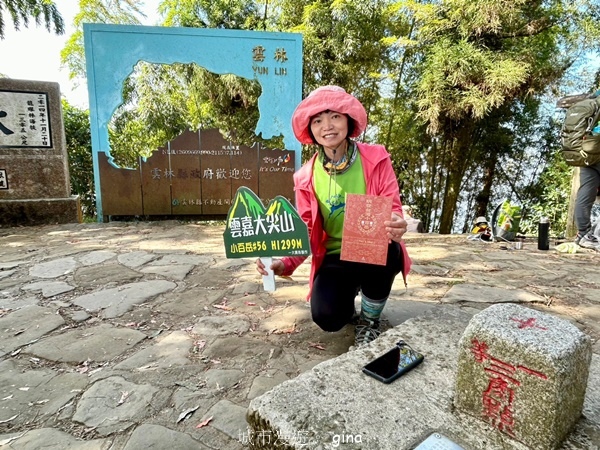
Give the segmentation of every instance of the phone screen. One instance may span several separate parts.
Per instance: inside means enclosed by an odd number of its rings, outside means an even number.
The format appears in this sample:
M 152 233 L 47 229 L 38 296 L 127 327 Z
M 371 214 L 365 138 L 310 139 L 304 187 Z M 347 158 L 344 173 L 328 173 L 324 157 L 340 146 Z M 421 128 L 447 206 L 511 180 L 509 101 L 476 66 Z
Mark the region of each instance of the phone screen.
M 387 380 L 391 381 L 421 363 L 424 358 L 420 353 L 416 352 L 407 346 L 398 346 L 364 366 L 364 371 L 368 374 L 373 374 L 382 380 Z

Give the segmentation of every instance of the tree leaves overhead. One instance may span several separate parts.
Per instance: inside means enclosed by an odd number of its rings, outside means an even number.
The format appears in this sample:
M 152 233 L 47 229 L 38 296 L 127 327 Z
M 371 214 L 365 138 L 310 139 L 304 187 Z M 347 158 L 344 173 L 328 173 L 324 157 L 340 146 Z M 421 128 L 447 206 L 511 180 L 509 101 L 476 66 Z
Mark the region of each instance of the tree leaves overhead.
M 6 26 L 4 13 L 9 16 L 16 31 L 20 30 L 21 26 L 28 28 L 32 19 L 37 26 L 43 24 L 47 31 L 59 35 L 64 33 L 64 24 L 63 19 L 53 2 L 48 0 L 0 0 L 0 39 L 4 39 Z
M 79 78 L 85 79 L 86 64 L 85 59 L 83 29 L 82 25 L 84 22 L 93 23 L 136 25 L 140 24 L 140 18 L 145 16 L 142 9 L 144 4 L 143 0 L 79 0 L 79 12 L 75 16 L 73 22 L 76 30 L 69 38 L 65 46 L 61 51 L 61 63 L 69 69 L 69 75 L 71 79 Z
M 164 17 L 164 26 L 174 26 L 204 28 L 249 29 L 253 29 L 258 21 L 258 14 L 256 2 L 245 0 L 164 0 L 159 7 L 159 11 Z
M 541 201 L 535 196 L 551 194 L 537 185 L 541 173 L 546 183 L 554 175 L 566 173 L 556 164 L 557 124 L 548 121 L 547 105 L 562 94 L 569 72 L 586 52 L 598 51 L 600 39 L 600 0 L 478 0 L 163 0 L 158 8 L 166 26 L 299 32 L 303 34 L 303 73 L 304 95 L 321 85 L 338 83 L 361 100 L 368 113 L 369 125 L 363 139 L 383 143 L 391 153 L 405 201 L 413 205 L 430 230 L 444 233 L 469 229 L 469 220 L 485 213 L 505 195 L 531 205 Z M 255 81 L 213 74 L 193 65 L 152 66 L 140 63 L 124 87 L 124 103 L 111 122 L 111 141 L 128 155 L 152 150 L 160 140 L 171 139 L 186 128 L 218 127 L 242 140 L 250 139 L 258 116 L 256 102 L 261 88 Z M 82 20 L 109 23 L 137 23 L 139 1 L 80 0 Z M 84 75 L 82 39 L 74 35 L 61 55 L 73 74 Z M 598 84 L 597 58 L 588 68 L 587 79 L 571 81 L 579 89 L 590 90 Z
M 538 2 L 490 0 L 471 2 L 467 0 L 448 0 L 429 4 L 413 3 L 409 5 L 417 20 L 420 60 L 417 64 L 420 75 L 417 83 L 418 115 L 432 135 L 438 135 L 444 145 L 448 170 L 444 191 L 439 231 L 446 233 L 451 231 L 464 177 L 469 170 L 464 158 L 473 158 L 473 149 L 477 149 L 476 132 L 481 123 L 493 121 L 494 111 L 525 102 L 532 97 L 541 97 L 548 86 L 559 81 L 572 61 L 572 55 L 565 55 L 564 47 L 576 43 L 580 46 L 587 41 L 580 28 L 563 22 L 565 15 L 579 21 L 580 27 L 584 16 L 581 12 L 584 5 L 598 2 L 578 2 L 574 5 L 563 1 Z M 500 162 L 498 154 L 492 151 L 487 159 L 491 168 Z

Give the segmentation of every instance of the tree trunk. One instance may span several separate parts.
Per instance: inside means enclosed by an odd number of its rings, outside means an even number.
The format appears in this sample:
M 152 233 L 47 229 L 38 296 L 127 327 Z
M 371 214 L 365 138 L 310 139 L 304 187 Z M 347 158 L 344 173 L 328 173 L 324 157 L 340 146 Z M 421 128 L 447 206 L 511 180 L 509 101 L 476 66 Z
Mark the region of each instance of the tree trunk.
M 452 230 L 454 214 L 459 197 L 463 178 L 471 159 L 471 144 L 473 129 L 473 123 L 467 123 L 459 124 L 453 123 L 452 125 L 456 130 L 450 151 L 450 157 L 448 163 L 448 168 L 446 188 L 443 194 L 444 198 L 440 222 L 439 234 L 450 234 Z
M 450 234 L 452 231 L 453 220 L 459 195 L 461 185 L 464 172 L 459 170 L 452 170 L 448 172 L 444 194 L 442 213 L 441 212 L 439 234 Z
M 492 153 L 490 158 L 486 159 L 483 177 L 483 185 L 481 190 L 478 194 L 476 198 L 475 212 L 474 217 L 482 216 L 487 217 L 487 214 L 489 203 L 491 196 L 491 191 L 495 177 L 496 169 L 495 171 L 497 159 L 495 153 Z

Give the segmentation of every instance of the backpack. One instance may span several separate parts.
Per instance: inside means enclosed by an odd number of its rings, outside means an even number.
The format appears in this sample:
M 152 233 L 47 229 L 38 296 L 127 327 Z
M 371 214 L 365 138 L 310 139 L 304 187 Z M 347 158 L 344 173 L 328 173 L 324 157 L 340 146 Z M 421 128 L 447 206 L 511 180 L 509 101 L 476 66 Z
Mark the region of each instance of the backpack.
M 561 133 L 562 152 L 565 159 L 566 163 L 572 166 L 587 166 L 594 165 L 600 161 L 600 135 L 596 135 L 592 134 L 592 130 L 596 125 L 600 117 L 600 97 L 590 99 L 585 99 L 577 102 L 567 109 L 565 118 L 562 126 Z

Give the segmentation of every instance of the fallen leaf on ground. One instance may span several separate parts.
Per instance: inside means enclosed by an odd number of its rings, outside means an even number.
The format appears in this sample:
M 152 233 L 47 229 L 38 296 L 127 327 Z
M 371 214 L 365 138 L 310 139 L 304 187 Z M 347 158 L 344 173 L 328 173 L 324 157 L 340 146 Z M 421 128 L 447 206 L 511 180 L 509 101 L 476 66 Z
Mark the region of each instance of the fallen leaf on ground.
M 212 416 L 211 416 L 197 425 L 196 428 L 201 428 L 208 425 L 209 423 L 213 418 Z
M 256 306 L 256 303 L 255 302 L 251 302 L 247 301 L 244 303 L 248 306 Z
M 323 344 L 319 343 L 309 343 L 309 346 L 320 350 L 325 350 L 325 348 Z
M 233 308 L 225 305 L 220 304 L 216 304 L 212 306 L 215 307 L 215 308 L 227 311 L 229 311 L 233 310 Z
M 273 334 L 290 334 L 295 333 L 300 331 L 296 329 L 296 324 L 294 323 L 291 327 L 284 329 L 277 330 L 277 329 L 273 331 Z

